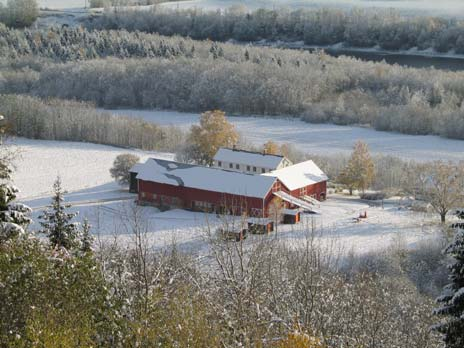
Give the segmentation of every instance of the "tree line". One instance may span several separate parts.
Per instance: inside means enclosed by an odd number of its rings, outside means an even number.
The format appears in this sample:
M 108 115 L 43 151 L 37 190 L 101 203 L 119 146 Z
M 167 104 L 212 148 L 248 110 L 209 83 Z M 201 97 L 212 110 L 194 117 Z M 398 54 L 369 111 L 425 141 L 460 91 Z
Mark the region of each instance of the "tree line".
M 167 35 L 178 35 L 187 36 L 197 39 L 208 39 L 220 41 L 234 40 L 247 42 L 263 40 L 276 41 L 301 41 L 309 45 L 331 45 L 341 43 L 354 47 L 377 47 L 389 50 L 406 50 L 414 48 L 424 50 L 432 48 L 439 52 L 449 52 L 464 53 L 464 22 L 459 19 L 418 16 L 403 16 L 397 10 L 365 9 L 356 8 L 348 11 L 328 8 L 314 10 L 300 9 L 296 10 L 284 9 L 260 9 L 250 12 L 240 6 L 236 6 L 224 11 L 207 11 L 200 9 L 177 10 L 155 7 L 148 11 L 126 10 L 108 10 L 100 17 L 88 23 L 88 27 L 102 29 L 125 29 L 131 31 L 142 31 Z
M 48 40 L 38 41 L 45 52 L 25 50 L 21 57 L 0 59 L 0 93 L 31 94 L 45 98 L 52 97 L 88 101 L 102 107 L 158 108 L 185 111 L 201 111 L 219 109 L 235 114 L 276 115 L 293 115 L 309 122 L 328 122 L 338 124 L 366 124 L 378 130 L 395 131 L 410 134 L 433 134 L 460 139 L 464 139 L 464 121 L 462 103 L 464 99 L 463 73 L 445 72 L 432 69 L 413 69 L 379 63 L 370 63 L 348 58 L 331 58 L 321 52 L 314 54 L 289 50 L 247 47 L 236 45 L 124 32 L 91 32 L 90 37 L 98 38 L 98 42 L 82 40 L 79 44 L 69 46 L 73 54 L 94 47 L 110 47 L 106 59 L 72 59 L 65 64 L 55 62 L 47 58 L 56 55 Z M 87 35 L 85 31 L 65 29 L 52 31 L 42 37 L 55 37 L 58 48 L 62 38 L 76 35 L 77 39 Z M 17 31 L 13 35 L 18 37 L 5 46 L 3 52 L 9 52 L 11 47 L 18 51 L 26 36 L 35 35 Z M 154 56 L 150 58 L 138 55 L 144 46 L 153 47 Z M 115 52 L 118 47 L 125 47 L 122 60 Z M 146 38 L 158 43 L 149 43 Z
M 292 115 L 310 122 L 329 122 L 337 124 L 367 124 L 378 130 L 395 131 L 410 134 L 433 134 L 460 139 L 464 139 L 464 121 L 463 112 L 464 89 L 461 83 L 464 73 L 439 71 L 432 69 L 414 69 L 379 63 L 364 62 L 349 58 L 332 58 L 321 52 L 314 53 L 226 44 L 124 31 L 88 31 L 84 29 L 52 29 L 45 31 L 18 31 L 2 27 L 0 39 L 0 87 L 0 93 L 27 93 L 45 98 L 52 97 L 89 101 L 103 107 L 159 108 L 186 111 L 200 111 L 221 109 L 229 113 L 264 115 Z
M 18 136 L 35 139 L 78 141 L 117 146 L 138 148 L 144 150 L 174 151 L 183 145 L 184 133 L 175 127 L 162 127 L 136 118 L 120 116 L 115 116 L 107 112 L 100 112 L 90 105 L 80 102 L 53 100 L 44 101 L 33 97 L 14 95 L 0 95 L 0 114 L 7 115 L 9 133 Z

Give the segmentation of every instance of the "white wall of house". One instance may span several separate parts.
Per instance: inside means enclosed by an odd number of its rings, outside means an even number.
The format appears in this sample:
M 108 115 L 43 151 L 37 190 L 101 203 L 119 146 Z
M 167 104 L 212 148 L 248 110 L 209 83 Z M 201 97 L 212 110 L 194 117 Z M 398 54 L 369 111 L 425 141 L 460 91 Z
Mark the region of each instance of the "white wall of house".
M 264 167 L 256 165 L 240 163 L 236 163 L 221 161 L 214 161 L 213 167 L 221 169 L 252 174 L 261 174 L 273 171 L 274 170 L 283 168 L 292 164 L 284 158 L 277 168 L 272 168 Z

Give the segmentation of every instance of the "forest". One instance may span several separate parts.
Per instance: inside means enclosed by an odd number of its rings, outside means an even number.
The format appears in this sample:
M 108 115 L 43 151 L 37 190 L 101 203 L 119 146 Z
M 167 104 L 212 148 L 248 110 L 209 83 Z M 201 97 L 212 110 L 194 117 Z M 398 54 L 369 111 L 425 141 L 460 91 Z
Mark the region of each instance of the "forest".
M 88 28 L 107 29 L 123 29 L 131 31 L 141 31 L 166 35 L 179 35 L 201 40 L 208 39 L 218 41 L 234 40 L 243 42 L 270 41 L 301 41 L 308 45 L 330 45 L 342 43 L 350 47 L 375 47 L 387 50 L 408 50 L 414 48 L 421 50 L 433 49 L 439 52 L 447 52 L 464 53 L 464 21 L 450 18 L 406 16 L 393 9 L 365 9 L 357 8 L 349 10 L 326 8 L 316 10 L 260 9 L 250 12 L 240 6 L 236 6 L 224 11 L 206 11 L 201 9 L 181 10 L 172 10 L 157 7 L 144 11 L 118 9 L 114 11 L 110 10 L 87 24 Z
M 188 245 L 176 245 L 174 232 L 171 244 L 157 249 L 150 239 L 160 237 L 151 231 L 145 208 L 128 202 L 114 209 L 109 232 L 101 227 L 99 216 L 94 227 L 85 219 L 78 224 L 76 209 L 67 203 L 66 189 L 57 177 L 48 206 L 35 206 L 35 211 L 17 201 L 19 189 L 13 186 L 15 151 L 0 141 L 0 348 L 125 347 L 312 348 L 462 348 L 464 296 L 462 290 L 464 232 L 448 228 L 443 219 L 462 200 L 464 163 L 437 162 L 420 164 L 382 156 L 370 156 L 366 143 L 357 142 L 350 158 L 343 155 L 328 157 L 302 153 L 290 144 L 276 144 L 270 139 L 262 149 L 233 134 L 241 148 L 253 150 L 273 149 L 296 162 L 313 158 L 331 179 L 329 190 L 360 189 L 361 199 L 383 201 L 384 195 L 409 195 L 427 200 L 435 211 L 437 223 L 420 222 L 420 232 L 434 230 L 412 247 L 400 224 L 387 245 L 357 253 L 343 245 L 328 225 L 317 226 L 312 219 L 302 224 L 294 241 L 279 233 L 238 241 L 224 240 L 207 220 L 201 228 L 202 253 L 194 254 Z M 395 49 L 412 48 L 462 51 L 461 22 L 442 19 L 402 17 L 393 12 L 293 11 L 260 10 L 246 15 L 237 8 L 222 14 L 197 11 L 149 12 L 108 12 L 85 28 L 11 29 L 28 23 L 10 19 L 11 11 L 0 7 L 0 35 L 0 112 L 7 120 L 0 123 L 0 134 L 37 139 L 79 141 L 146 150 L 169 151 L 191 163 L 189 153 L 224 138 L 214 126 L 205 134 L 198 125 L 187 132 L 175 127 L 166 127 L 128 116 L 116 116 L 100 108 L 152 108 L 199 112 L 214 110 L 204 116 L 232 114 L 301 118 L 306 121 L 364 125 L 380 130 L 464 139 L 464 73 L 409 68 L 328 56 L 321 51 L 313 53 L 229 43 L 217 41 L 296 40 L 321 44 L 339 43 Z M 220 214 L 214 217 L 226 228 L 238 222 Z M 366 231 L 347 218 L 346 226 L 355 226 L 356 239 Z M 224 129 L 235 133 L 234 127 L 224 122 Z M 395 214 L 402 215 L 404 207 L 396 207 Z M 367 188 L 383 192 L 364 192 Z M 438 212 L 443 223 L 438 226 Z
M 100 107 L 153 108 L 200 112 L 219 108 L 231 114 L 290 115 L 311 122 L 327 122 L 344 125 L 351 124 L 368 125 L 378 130 L 395 131 L 410 134 L 432 134 L 459 139 L 464 139 L 464 122 L 463 111 L 464 88 L 461 82 L 464 73 L 447 72 L 430 69 L 414 69 L 379 63 L 364 62 L 346 57 L 332 58 L 321 52 L 314 53 L 212 42 L 126 31 L 90 31 L 83 29 L 15 30 L 0 26 L 0 94 L 27 94 L 43 98 L 74 99 L 93 103 Z
M 169 151 L 173 152 L 183 145 L 184 134 L 180 130 L 173 127 L 161 127 L 143 120 L 129 117 L 115 116 L 107 112 L 97 111 L 92 105 L 80 102 L 56 100 L 49 100 L 43 101 L 34 97 L 13 95 L 0 95 L 0 114 L 8 115 L 8 133 L 11 135 L 35 139 L 78 141 L 109 145 L 146 150 Z

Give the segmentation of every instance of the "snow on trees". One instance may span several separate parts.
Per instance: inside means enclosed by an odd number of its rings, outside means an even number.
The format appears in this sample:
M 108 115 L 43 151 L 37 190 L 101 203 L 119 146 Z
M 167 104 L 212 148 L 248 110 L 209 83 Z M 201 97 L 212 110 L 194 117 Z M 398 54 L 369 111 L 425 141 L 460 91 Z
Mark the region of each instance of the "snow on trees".
M 442 222 L 446 222 L 446 216 L 451 210 L 461 206 L 464 202 L 464 165 L 450 162 L 435 161 L 435 162 L 419 165 L 414 170 L 410 175 L 406 189 L 417 198 L 421 199 L 429 203 L 433 208 L 435 212 L 439 214 Z
M 24 233 L 26 228 L 32 221 L 28 215 L 33 211 L 27 206 L 21 203 L 14 202 L 19 191 L 19 189 L 10 184 L 12 171 L 10 166 L 11 154 L 7 153 L 3 153 L 0 158 L 0 238 L 0 242 L 13 238 Z
M 117 156 L 113 164 L 113 166 L 110 170 L 111 175 L 119 184 L 124 185 L 128 184 L 130 180 L 130 170 L 134 165 L 140 161 L 140 157 L 136 155 L 132 154 L 122 154 Z
M 370 155 L 368 147 L 364 142 L 358 141 L 354 146 L 353 152 L 346 167 L 339 176 L 338 181 L 348 187 L 351 195 L 353 193 L 353 189 L 358 189 L 364 192 L 374 180 L 375 172 L 374 163 Z
M 460 348 L 464 347 L 464 229 L 458 229 L 453 242 L 445 249 L 445 253 L 453 259 L 448 266 L 450 283 L 444 289 L 442 295 L 436 300 L 441 306 L 435 310 L 435 314 L 442 316 L 443 320 L 439 324 L 435 326 L 435 329 L 442 334 L 447 348 Z
M 0 21 L 11 27 L 23 28 L 32 25 L 39 16 L 39 8 L 38 4 L 36 0 L 8 0 L 6 7 L 0 7 Z
M 30 214 L 32 210 L 24 204 L 12 202 L 16 199 L 16 195 L 20 190 L 9 184 L 0 184 L 0 242 L 6 240 L 7 240 L 24 233 L 26 228 L 32 221 L 28 214 Z
M 73 218 L 77 216 L 77 213 L 71 213 L 67 211 L 70 205 L 64 203 L 64 196 L 65 192 L 62 188 L 60 178 L 58 177 L 53 185 L 54 193 L 51 204 L 39 217 L 41 228 L 40 232 L 46 235 L 49 239 L 50 243 L 53 248 L 63 248 L 70 250 L 79 246 L 79 240 L 80 232 L 78 223 L 72 222 Z

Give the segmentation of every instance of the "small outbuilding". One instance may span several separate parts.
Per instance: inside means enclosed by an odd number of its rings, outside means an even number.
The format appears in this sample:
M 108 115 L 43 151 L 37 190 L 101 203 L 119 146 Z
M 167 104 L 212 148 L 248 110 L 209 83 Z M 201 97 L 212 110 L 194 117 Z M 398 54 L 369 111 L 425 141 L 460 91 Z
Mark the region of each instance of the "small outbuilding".
M 129 171 L 129 192 L 132 193 L 138 193 L 139 189 L 138 188 L 138 183 L 137 176 L 139 172 L 143 168 L 144 164 L 140 163 L 136 163 Z
M 301 220 L 301 212 L 297 209 L 285 209 L 282 211 L 283 219 L 283 223 L 286 224 L 296 224 L 300 222 Z
M 251 218 L 247 220 L 248 224 L 248 229 L 250 233 L 261 234 L 266 234 L 271 232 L 274 231 L 274 224 L 273 220 L 266 218 Z

